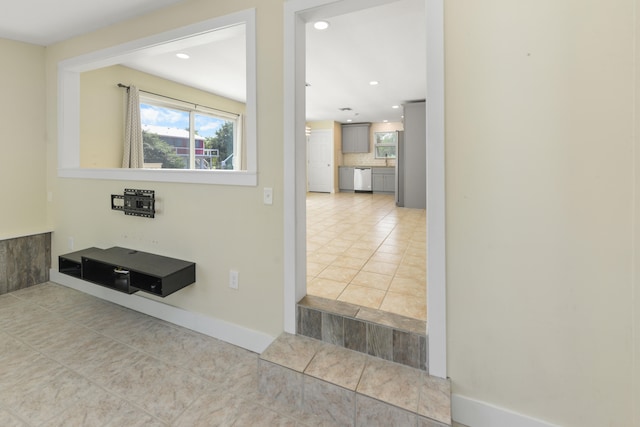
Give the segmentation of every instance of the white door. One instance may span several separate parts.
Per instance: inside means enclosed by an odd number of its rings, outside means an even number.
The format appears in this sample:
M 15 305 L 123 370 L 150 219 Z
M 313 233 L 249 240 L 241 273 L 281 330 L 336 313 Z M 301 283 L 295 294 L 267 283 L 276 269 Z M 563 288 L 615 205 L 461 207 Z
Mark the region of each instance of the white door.
M 308 139 L 308 166 L 307 171 L 308 187 L 308 191 L 313 192 L 326 192 L 331 193 L 334 189 L 333 141 L 333 130 L 312 130 Z

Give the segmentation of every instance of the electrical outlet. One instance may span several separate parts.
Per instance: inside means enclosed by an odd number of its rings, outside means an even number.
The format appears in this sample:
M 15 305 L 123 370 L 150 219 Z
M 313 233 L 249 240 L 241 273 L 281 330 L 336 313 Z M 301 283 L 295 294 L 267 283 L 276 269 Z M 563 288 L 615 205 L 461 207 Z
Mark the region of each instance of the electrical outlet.
M 229 275 L 229 287 L 237 290 L 239 287 L 238 271 L 232 270 L 230 270 Z
M 68 237 L 67 244 L 68 242 L 68 248 L 69 250 L 73 250 L 74 248 L 74 238 L 72 237 Z

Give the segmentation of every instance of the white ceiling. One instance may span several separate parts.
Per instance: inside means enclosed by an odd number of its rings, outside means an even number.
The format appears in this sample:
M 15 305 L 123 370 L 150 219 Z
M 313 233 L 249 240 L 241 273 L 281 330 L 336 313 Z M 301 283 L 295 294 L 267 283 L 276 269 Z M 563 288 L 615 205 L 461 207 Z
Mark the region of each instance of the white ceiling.
M 307 119 L 364 122 L 401 121 L 402 109 L 393 110 L 391 106 L 426 98 L 426 34 L 424 13 L 424 0 L 399 0 L 388 4 L 329 18 L 330 27 L 324 31 L 317 31 L 308 24 L 307 35 Z M 0 37 L 46 46 L 73 37 L 168 6 L 182 0 L 111 0 L 107 2 L 96 2 L 84 0 L 22 0 L 14 3 L 0 14 Z M 178 49 L 192 56 L 187 60 L 176 59 L 175 52 L 129 62 L 125 65 L 241 101 L 245 99 L 244 68 L 244 55 L 239 47 L 244 42 L 243 34 L 233 30 L 220 33 L 220 37 L 209 44 Z M 380 82 L 376 87 L 368 84 L 373 80 Z M 352 111 L 339 111 L 349 107 Z
M 319 31 L 312 28 L 311 24 L 307 24 L 307 59 L 306 82 L 311 85 L 307 88 L 307 120 L 327 120 L 363 122 L 401 121 L 402 110 L 390 108 L 408 101 L 424 100 L 426 96 L 426 37 L 424 0 L 400 0 L 396 2 L 326 19 L 331 24 L 327 30 Z M 374 80 L 380 83 L 373 87 L 368 83 Z M 344 112 L 339 108 L 352 108 Z
M 102 1 L 80 0 L 16 0 L 4 5 L 0 14 L 0 37 L 45 46 L 77 36 L 91 32 L 101 28 L 158 10 L 172 4 L 178 3 L 183 0 L 114 0 Z

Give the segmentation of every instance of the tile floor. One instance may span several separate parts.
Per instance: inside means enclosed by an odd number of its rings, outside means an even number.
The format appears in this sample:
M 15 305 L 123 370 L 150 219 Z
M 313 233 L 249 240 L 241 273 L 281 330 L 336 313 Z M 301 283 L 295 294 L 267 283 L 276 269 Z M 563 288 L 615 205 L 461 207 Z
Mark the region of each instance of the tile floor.
M 396 208 L 394 195 L 358 193 L 307 193 L 307 294 L 356 304 L 421 320 L 426 320 L 426 209 Z
M 374 426 L 400 426 L 445 427 L 451 425 L 450 384 L 448 380 L 431 377 L 426 373 L 412 368 L 298 335 L 284 334 L 278 337 L 259 358 L 260 388 L 265 392 L 291 404 L 300 406 L 310 413 L 341 425 Z
M 0 296 L 0 426 L 219 426 L 315 426 L 328 424 L 293 406 L 278 402 L 258 392 L 258 355 L 226 343 L 50 282 Z

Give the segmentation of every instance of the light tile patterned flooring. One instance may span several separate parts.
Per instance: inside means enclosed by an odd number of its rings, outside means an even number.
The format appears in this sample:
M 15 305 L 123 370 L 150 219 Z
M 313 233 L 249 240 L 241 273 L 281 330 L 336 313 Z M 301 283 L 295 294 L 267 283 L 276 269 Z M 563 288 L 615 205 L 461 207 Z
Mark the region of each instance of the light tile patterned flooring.
M 385 195 L 362 193 L 307 193 L 307 294 L 352 303 L 421 320 L 426 320 L 426 211 L 422 209 L 397 208 L 394 195 Z
M 290 405 L 274 400 L 258 392 L 257 354 L 71 289 L 50 282 L 0 296 L 0 427 L 53 426 L 189 426 L 317 426 L 328 424 Z

